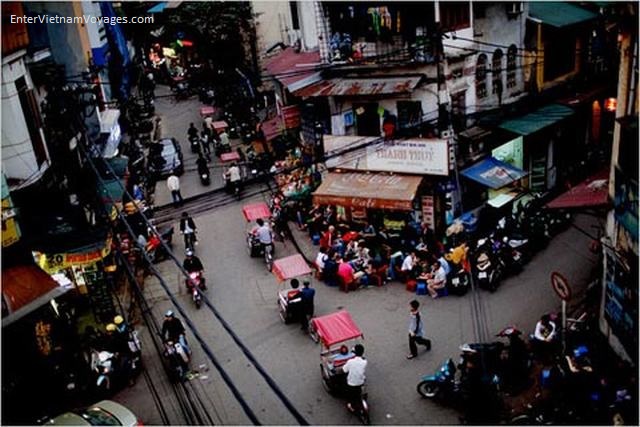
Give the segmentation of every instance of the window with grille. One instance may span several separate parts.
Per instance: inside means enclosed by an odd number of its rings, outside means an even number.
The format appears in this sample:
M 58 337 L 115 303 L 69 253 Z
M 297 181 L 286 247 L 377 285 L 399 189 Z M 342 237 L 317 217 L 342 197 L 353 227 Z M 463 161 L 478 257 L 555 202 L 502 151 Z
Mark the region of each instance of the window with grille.
M 516 86 L 516 79 L 517 57 L 517 49 L 515 45 L 511 45 L 508 49 L 507 56 L 507 87 L 512 88 Z
M 440 2 L 440 19 L 443 30 L 448 31 L 453 31 L 471 27 L 470 26 L 470 7 L 469 2 Z
M 498 49 L 493 53 L 492 64 L 492 93 L 500 95 L 502 92 L 502 59 L 503 55 L 502 50 Z
M 476 97 L 480 99 L 487 96 L 486 80 L 487 72 L 487 55 L 481 53 L 478 57 L 476 68 Z

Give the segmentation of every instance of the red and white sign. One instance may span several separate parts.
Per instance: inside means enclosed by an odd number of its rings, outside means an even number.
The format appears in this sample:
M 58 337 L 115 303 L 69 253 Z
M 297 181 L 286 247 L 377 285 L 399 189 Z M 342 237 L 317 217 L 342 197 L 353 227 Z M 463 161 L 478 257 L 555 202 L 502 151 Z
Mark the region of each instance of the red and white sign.
M 571 299 L 572 293 L 571 289 L 566 278 L 557 272 L 552 272 L 551 277 L 551 283 L 553 288 L 556 293 L 562 300 L 567 301 Z
M 433 196 L 422 196 L 422 209 L 423 223 L 425 223 L 429 229 L 434 230 L 435 223 L 434 208 L 434 200 Z

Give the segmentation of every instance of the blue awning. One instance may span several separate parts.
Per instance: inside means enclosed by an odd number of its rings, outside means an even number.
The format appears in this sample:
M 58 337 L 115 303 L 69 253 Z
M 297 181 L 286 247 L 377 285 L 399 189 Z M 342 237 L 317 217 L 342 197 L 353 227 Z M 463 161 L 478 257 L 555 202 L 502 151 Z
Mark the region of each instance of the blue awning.
M 147 13 L 161 13 L 166 8 L 167 4 L 167 2 L 161 2 L 152 7 L 153 8 L 148 9 Z
M 490 157 L 460 172 L 462 175 L 479 183 L 493 189 L 497 189 L 505 186 L 527 175 L 526 172 L 508 164 L 500 161 L 492 157 Z

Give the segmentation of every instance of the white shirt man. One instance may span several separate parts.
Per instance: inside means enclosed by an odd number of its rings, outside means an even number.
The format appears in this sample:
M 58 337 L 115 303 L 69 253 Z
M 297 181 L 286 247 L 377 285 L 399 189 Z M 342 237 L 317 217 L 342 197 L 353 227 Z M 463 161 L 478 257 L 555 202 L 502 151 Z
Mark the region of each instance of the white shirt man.
M 273 243 L 272 237 L 272 233 L 270 227 L 261 219 L 257 221 L 259 227 L 255 230 L 255 234 L 258 238 L 259 242 L 263 245 L 269 245 Z
M 230 145 L 229 137 L 225 130 L 219 136 L 221 145 Z
M 325 263 L 328 257 L 327 254 L 323 252 L 319 252 L 316 258 L 315 263 L 321 273 L 324 269 Z
M 228 173 L 230 182 L 237 182 L 241 180 L 241 176 L 239 167 L 235 165 L 233 165 L 228 169 Z
M 401 269 L 403 271 L 411 271 L 413 268 L 415 264 L 415 255 L 414 253 L 410 253 L 410 254 L 406 256 L 402 264 Z
M 179 191 L 180 189 L 180 183 L 179 179 L 176 175 L 172 175 L 168 177 L 167 182 L 167 186 L 170 191 Z
M 367 360 L 366 360 L 359 356 L 355 356 L 346 362 L 342 369 L 343 371 L 347 373 L 347 385 L 354 387 L 362 386 L 365 382 L 366 378 L 365 373 L 367 364 Z

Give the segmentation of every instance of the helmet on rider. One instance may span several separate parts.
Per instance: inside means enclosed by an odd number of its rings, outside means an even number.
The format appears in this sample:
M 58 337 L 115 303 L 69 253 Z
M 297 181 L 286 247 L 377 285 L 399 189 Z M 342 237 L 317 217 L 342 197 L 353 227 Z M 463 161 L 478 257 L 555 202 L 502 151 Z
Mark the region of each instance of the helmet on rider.
M 118 326 L 124 322 L 124 318 L 120 315 L 114 316 L 113 323 Z
M 194 253 L 191 249 L 187 249 L 185 252 L 185 254 L 188 258 L 189 257 L 194 255 Z
M 109 323 L 106 327 L 106 331 L 109 332 L 115 332 L 117 329 L 116 325 L 112 323 Z
M 165 314 L 165 317 L 169 317 L 169 318 L 174 316 L 174 314 L 172 310 L 168 310 Z

